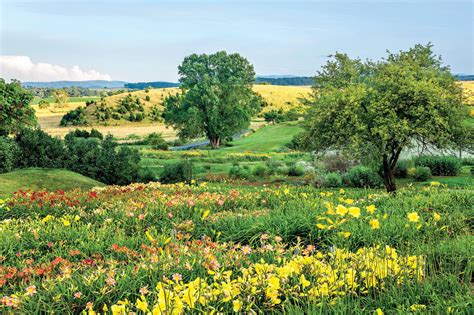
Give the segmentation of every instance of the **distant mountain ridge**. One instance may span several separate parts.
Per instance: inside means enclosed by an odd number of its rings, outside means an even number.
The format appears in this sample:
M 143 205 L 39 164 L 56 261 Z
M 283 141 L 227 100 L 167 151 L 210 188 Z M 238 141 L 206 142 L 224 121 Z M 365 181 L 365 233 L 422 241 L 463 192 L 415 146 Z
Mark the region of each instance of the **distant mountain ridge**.
M 150 87 L 153 88 L 163 88 L 178 87 L 179 83 L 160 81 L 156 81 L 152 82 L 143 82 L 131 83 L 127 83 L 123 86 L 126 88 L 133 89 L 140 89 L 138 90 L 145 89 Z
M 262 77 L 258 76 L 256 79 L 256 83 L 266 83 L 274 85 L 289 86 L 303 86 L 312 85 L 313 83 L 313 79 L 312 77 L 308 77 L 284 76 L 285 77 L 270 76 Z
M 70 87 L 93 88 L 123 88 L 127 82 L 123 81 L 118 81 L 96 80 L 89 80 L 87 81 L 63 81 L 41 82 L 23 82 L 22 85 L 26 87 L 49 88 L 62 88 Z
M 178 87 L 180 83 L 163 81 L 139 82 L 134 83 L 123 81 L 90 80 L 89 80 L 87 81 L 63 81 L 41 82 L 23 82 L 22 85 L 26 87 L 43 88 L 58 88 L 77 87 L 94 89 L 109 88 L 119 88 L 140 89 L 144 89 L 148 87 L 157 88 L 161 88 Z M 281 75 L 270 75 L 266 76 L 257 76 L 255 81 L 257 84 L 266 83 L 273 85 L 288 86 L 307 86 L 313 84 L 313 77 L 303 76 Z M 474 75 L 466 74 L 454 74 L 456 79 L 462 81 L 474 81 Z
M 458 74 L 454 75 L 457 80 L 462 81 L 473 81 L 474 79 L 474 75 L 464 74 Z

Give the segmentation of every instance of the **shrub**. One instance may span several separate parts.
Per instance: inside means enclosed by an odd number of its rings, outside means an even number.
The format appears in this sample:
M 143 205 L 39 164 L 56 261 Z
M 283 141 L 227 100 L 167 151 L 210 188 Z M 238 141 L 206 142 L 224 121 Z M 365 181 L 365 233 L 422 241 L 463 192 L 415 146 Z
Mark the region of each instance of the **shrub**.
M 66 126 L 70 124 L 75 126 L 82 125 L 87 125 L 88 122 L 86 116 L 86 112 L 85 108 L 81 107 L 79 107 L 66 113 L 62 118 L 60 122 L 61 127 L 62 126 Z
M 247 165 L 245 165 L 241 166 L 241 165 L 237 163 L 238 164 L 234 164 L 229 171 L 229 177 L 236 179 L 249 179 L 252 173 L 250 167 Z
M 331 154 L 332 155 L 327 155 L 319 159 L 321 160 L 321 161 L 324 165 L 325 170 L 329 172 L 334 172 L 343 173 L 347 172 L 350 168 L 354 167 L 354 161 L 350 160 L 345 157 L 341 155 Z
M 163 171 L 160 176 L 160 182 L 165 183 L 170 183 L 185 182 L 190 183 L 193 177 L 192 162 L 189 160 L 182 160 L 176 163 L 166 165 Z
M 305 171 L 303 167 L 295 164 L 295 165 L 290 166 L 288 169 L 288 175 L 291 176 L 303 176 L 305 173 Z
M 150 97 L 151 96 L 147 95 L 146 94 L 145 101 L 149 101 L 148 102 L 150 101 Z
M 431 171 L 429 167 L 416 167 L 413 176 L 414 180 L 418 182 L 422 182 L 426 181 L 432 177 L 432 175 Z
M 474 166 L 474 157 L 465 157 L 461 159 L 461 164 L 465 166 Z
M 254 166 L 253 170 L 253 174 L 254 176 L 263 177 L 266 175 L 267 171 L 267 167 L 263 164 L 258 164 Z
M 408 170 L 409 162 L 405 160 L 401 160 L 397 162 L 395 169 L 394 174 L 396 178 L 406 178 L 408 175 Z
M 459 158 L 452 156 L 421 156 L 416 158 L 415 159 L 415 166 L 426 167 L 430 168 L 432 175 L 439 176 L 455 176 L 459 174 L 461 167 L 461 161 Z
M 148 146 L 149 144 L 153 149 L 160 150 L 168 150 L 168 144 L 164 139 L 161 133 L 159 133 L 153 132 L 155 133 L 151 133 L 145 138 L 145 142 Z
M 13 139 L 8 138 L 4 137 L 0 137 L 0 173 L 4 173 L 12 171 L 16 167 L 17 161 L 17 157 L 19 153 L 19 149 L 17 145 Z
M 283 161 L 275 159 L 270 159 L 265 162 L 268 170 L 268 173 L 271 175 L 277 174 L 279 168 L 286 167 L 285 163 Z
M 65 137 L 65 141 L 66 140 L 71 137 L 86 138 L 92 138 L 103 139 L 103 135 L 98 130 L 94 129 L 93 128 L 90 132 L 86 130 L 76 129 L 74 131 L 70 131 Z
M 324 187 L 333 188 L 341 187 L 342 185 L 342 178 L 340 174 L 333 172 L 332 172 L 325 175 L 323 181 L 323 185 Z
M 299 161 L 297 162 L 296 162 L 295 166 L 303 168 L 305 176 L 307 174 L 313 173 L 315 172 L 315 168 L 312 164 L 311 162 L 305 161 Z
M 16 142 L 20 151 L 18 156 L 17 163 L 18 167 L 35 167 L 56 168 L 60 168 L 64 167 L 64 162 L 67 157 L 65 151 L 62 141 L 60 139 L 52 137 L 40 129 L 24 129 L 19 133 L 18 133 L 15 139 Z
M 372 188 L 379 187 L 383 185 L 382 179 L 378 173 L 372 169 L 365 166 L 356 166 L 351 168 L 347 174 L 347 176 L 352 186 L 360 188 Z
M 296 134 L 288 144 L 286 144 L 286 147 L 293 150 L 299 150 L 304 149 L 304 141 L 305 141 L 304 137 L 304 133 L 298 133 L 300 134 Z

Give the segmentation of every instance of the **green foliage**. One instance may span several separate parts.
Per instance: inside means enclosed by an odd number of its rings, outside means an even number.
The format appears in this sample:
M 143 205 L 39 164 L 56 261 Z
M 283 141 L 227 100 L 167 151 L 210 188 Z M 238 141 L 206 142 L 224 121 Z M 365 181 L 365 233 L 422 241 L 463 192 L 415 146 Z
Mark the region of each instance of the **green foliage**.
M 11 83 L 6 83 L 5 80 L 0 78 L 0 136 L 4 136 L 17 133 L 24 128 L 34 126 L 36 123 L 35 111 L 30 105 L 33 98 L 33 94 L 22 87 L 20 82 L 12 79 Z
M 205 135 L 210 141 L 213 148 L 219 147 L 221 141 L 248 127 L 252 116 L 256 114 L 261 108 L 261 98 L 251 90 L 255 77 L 253 66 L 244 58 L 237 54 L 228 54 L 224 52 L 218 52 L 210 55 L 204 54 L 200 55 L 194 54 L 185 58 L 182 64 L 178 67 L 182 92 L 166 98 L 164 102 L 165 108 L 163 116 L 167 125 L 171 125 L 178 130 L 178 137 L 185 139 L 197 138 Z
M 252 174 L 257 177 L 264 177 L 267 173 L 267 166 L 266 168 L 265 164 L 258 164 L 253 167 Z
M 329 150 L 343 150 L 354 156 L 365 157 L 369 156 L 383 166 L 384 183 L 388 191 L 395 191 L 394 169 L 402 150 L 419 142 L 428 143 L 438 148 L 459 147 L 460 135 L 466 133 L 463 121 L 465 114 L 465 107 L 462 101 L 462 90 L 451 73 L 449 68 L 441 64 L 441 60 L 432 53 L 432 45 L 417 45 L 409 50 L 396 53 L 389 53 L 386 59 L 378 62 L 363 62 L 359 59 L 350 59 L 347 55 L 338 53 L 323 68 L 316 76 L 313 91 L 313 98 L 307 101 L 311 105 L 305 135 L 305 142 L 308 149 L 320 151 Z
M 410 163 L 406 160 L 399 160 L 396 165 L 395 169 L 394 170 L 394 174 L 396 178 L 406 178 L 408 175 L 408 168 Z
M 335 172 L 330 172 L 332 173 L 329 173 L 324 176 L 323 185 L 324 187 L 333 188 L 337 188 L 342 186 L 342 178 L 340 174 Z
M 161 133 L 159 133 L 153 132 L 155 133 L 151 133 L 146 137 L 144 142 L 148 145 L 150 145 L 153 149 L 160 150 L 168 150 L 168 144 L 163 137 Z
M 150 119 L 151 120 L 155 122 L 163 120 L 162 119 L 162 112 L 158 105 L 153 105 L 150 109 L 150 110 L 148 114 Z
M 288 171 L 288 175 L 291 176 L 297 176 L 299 177 L 304 175 L 305 173 L 304 167 L 300 166 L 295 164 L 296 165 L 293 165 L 289 166 Z
M 49 108 L 50 104 L 47 100 L 41 99 L 38 104 L 38 107 L 41 109 L 45 109 Z
M 83 107 L 77 107 L 77 108 L 66 113 L 62 118 L 60 122 L 61 127 L 62 126 L 67 126 L 70 124 L 74 126 L 83 125 L 87 125 L 88 123 L 86 115 L 86 109 Z
M 90 105 L 94 105 L 96 106 L 94 110 L 93 114 L 98 121 L 101 122 L 107 122 L 110 118 L 119 119 L 120 119 L 120 115 L 118 113 L 114 112 L 113 112 L 111 108 L 107 106 L 105 99 L 106 98 L 101 98 L 99 105 L 95 102 L 90 104 L 89 107 Z M 87 102 L 86 105 L 87 107 Z
M 432 175 L 437 176 L 454 176 L 458 175 L 461 169 L 461 161 L 459 158 L 452 156 L 422 156 L 414 158 L 414 162 L 417 167 L 418 166 L 428 167 L 431 171 Z
M 137 150 L 126 147 L 117 148 L 117 143 L 113 141 L 112 136 L 110 134 L 103 140 L 91 137 L 87 138 L 71 136 L 65 136 L 66 149 L 68 158 L 66 162 L 66 167 L 70 170 L 74 171 L 108 184 L 116 184 L 121 185 L 140 180 L 139 171 L 140 156 Z
M 432 177 L 432 175 L 431 171 L 429 167 L 419 166 L 417 167 L 416 167 L 413 174 L 412 175 L 415 181 L 419 182 L 423 182 L 426 181 Z
M 119 100 L 117 107 L 115 109 L 116 112 L 122 115 L 122 117 L 132 122 L 137 121 L 142 121 L 145 117 L 145 111 L 143 103 L 140 100 L 138 96 L 133 97 L 130 93 L 123 98 Z
M 23 129 L 14 139 L 19 152 L 15 156 L 14 166 L 22 168 L 36 167 L 51 168 L 66 168 L 108 184 L 126 184 L 140 180 L 139 169 L 140 156 L 137 150 L 126 147 L 117 148 L 117 144 L 112 139 L 111 134 L 105 138 L 96 130 L 90 131 L 76 130 L 66 134 L 64 142 L 57 138 L 52 137 L 39 129 Z M 11 160 L 7 165 L 12 165 Z
M 266 122 L 275 123 L 277 123 L 283 121 L 283 114 L 281 110 L 277 111 L 278 110 L 270 110 L 272 111 L 265 112 L 263 116 Z
M 229 177 L 235 179 L 248 179 L 251 177 L 252 173 L 252 169 L 247 165 L 241 165 L 237 163 L 235 163 L 231 168 L 229 171 Z
M 382 180 L 380 176 L 377 172 L 372 169 L 365 166 L 358 165 L 352 168 L 348 171 L 347 176 L 350 182 L 353 187 L 364 188 L 376 188 L 382 186 Z
M 160 182 L 165 183 L 172 183 L 183 182 L 190 183 L 193 178 L 193 166 L 191 160 L 185 159 L 187 160 L 182 160 L 176 163 L 168 164 L 165 167 L 159 178 Z
M 93 128 L 90 132 L 86 130 L 76 129 L 72 131 L 71 131 L 65 136 L 65 140 L 72 137 L 85 138 L 94 138 L 103 139 L 103 135 L 98 130 Z
M 24 129 L 17 134 L 15 140 L 20 150 L 17 160 L 16 165 L 21 168 L 30 167 L 60 168 L 64 167 L 64 163 L 67 157 L 61 140 L 57 138 L 54 138 L 43 131 L 39 129 Z
M 16 167 L 17 161 L 17 157 L 19 153 L 19 148 L 14 140 L 6 137 L 0 137 L 0 173 L 4 173 L 12 171 Z

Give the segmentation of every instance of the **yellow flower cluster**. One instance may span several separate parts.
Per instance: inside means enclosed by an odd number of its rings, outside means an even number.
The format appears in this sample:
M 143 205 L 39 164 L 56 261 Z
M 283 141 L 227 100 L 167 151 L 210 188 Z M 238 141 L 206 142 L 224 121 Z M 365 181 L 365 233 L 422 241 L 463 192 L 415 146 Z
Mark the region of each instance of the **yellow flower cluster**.
M 182 314 L 196 311 L 208 313 L 221 312 L 255 312 L 259 309 L 274 309 L 285 300 L 299 300 L 304 299 L 314 301 L 325 299 L 333 300 L 343 296 L 365 294 L 372 288 L 383 290 L 387 281 L 394 282 L 398 284 L 421 281 L 423 276 L 424 259 L 419 256 L 399 256 L 394 248 L 386 246 L 385 248 L 375 247 L 359 249 L 356 253 L 341 249 L 337 249 L 325 254 L 318 252 L 310 256 L 295 256 L 290 260 L 278 259 L 277 263 L 267 263 L 262 261 L 240 270 L 239 275 L 234 275 L 232 271 L 210 272 L 208 278 L 197 278 L 186 283 L 177 279 L 157 283 L 155 292 L 146 296 L 142 295 L 135 303 L 120 301 L 111 307 L 113 315 L 126 314 L 132 311 L 139 311 L 155 315 L 164 314 Z M 89 314 L 96 314 L 93 310 L 89 308 Z

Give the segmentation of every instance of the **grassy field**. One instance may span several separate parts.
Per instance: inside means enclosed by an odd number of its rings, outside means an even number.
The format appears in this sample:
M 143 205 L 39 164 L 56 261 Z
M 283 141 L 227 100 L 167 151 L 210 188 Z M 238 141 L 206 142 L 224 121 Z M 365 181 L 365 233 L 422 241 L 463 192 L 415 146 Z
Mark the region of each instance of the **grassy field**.
M 294 136 L 302 131 L 302 129 L 298 123 L 286 123 L 284 124 L 268 125 L 260 129 L 256 132 L 231 143 L 231 147 L 224 148 L 221 150 L 228 152 L 241 152 L 246 150 L 256 152 L 269 152 L 278 150 L 291 141 Z
M 64 314 L 191 314 L 195 313 L 292 314 L 470 314 L 474 305 L 472 293 L 473 215 L 473 190 L 453 190 L 437 186 L 401 189 L 395 197 L 376 190 L 346 189 L 320 190 L 309 187 L 266 187 L 230 186 L 226 184 L 166 185 L 152 183 L 63 193 L 19 194 L 0 203 L 0 251 L 2 258 L 0 269 L 0 313 L 13 314 L 59 313 Z
M 219 175 L 227 175 L 234 162 L 239 162 L 243 165 L 253 166 L 272 158 L 288 162 L 309 159 L 309 154 L 305 153 L 297 153 L 294 158 L 289 154 L 277 152 L 291 141 L 294 135 L 303 130 L 297 122 L 272 125 L 267 125 L 248 135 L 230 143 L 228 146 L 224 146 L 217 150 L 212 150 L 209 148 L 204 148 L 199 150 L 185 151 L 169 151 L 167 152 L 154 150 L 146 146 L 133 146 L 140 149 L 143 157 L 142 166 L 148 168 L 154 172 L 158 176 L 166 165 L 177 162 L 184 158 L 190 158 L 194 163 L 195 176 L 200 177 L 210 174 Z
M 2 174 L 0 174 L 0 197 L 9 195 L 20 189 L 25 190 L 33 190 L 37 191 L 42 190 L 54 191 L 59 190 L 68 190 L 77 188 L 88 189 L 98 186 L 103 186 L 103 184 L 80 174 L 61 169 L 47 169 L 32 168 L 28 169 L 24 169 Z

